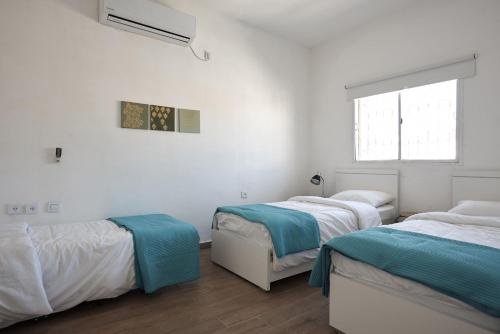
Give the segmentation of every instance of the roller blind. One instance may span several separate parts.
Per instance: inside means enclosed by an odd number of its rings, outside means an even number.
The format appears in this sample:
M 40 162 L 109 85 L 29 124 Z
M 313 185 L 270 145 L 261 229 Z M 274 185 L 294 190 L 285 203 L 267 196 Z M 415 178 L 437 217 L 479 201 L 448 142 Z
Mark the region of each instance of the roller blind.
M 378 79 L 346 85 L 347 99 L 352 100 L 363 97 L 401 90 L 407 88 L 411 88 L 450 80 L 467 78 L 475 75 L 476 69 L 476 53 L 470 56 L 456 60 L 415 70 Z

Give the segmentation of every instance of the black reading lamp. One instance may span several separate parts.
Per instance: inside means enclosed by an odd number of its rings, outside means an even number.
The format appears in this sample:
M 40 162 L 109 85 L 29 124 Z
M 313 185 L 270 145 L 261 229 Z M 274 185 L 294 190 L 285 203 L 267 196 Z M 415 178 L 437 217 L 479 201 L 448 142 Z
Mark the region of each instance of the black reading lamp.
M 315 185 L 322 185 L 322 197 L 325 197 L 325 181 L 323 177 L 319 173 L 315 175 L 310 179 L 310 182 Z

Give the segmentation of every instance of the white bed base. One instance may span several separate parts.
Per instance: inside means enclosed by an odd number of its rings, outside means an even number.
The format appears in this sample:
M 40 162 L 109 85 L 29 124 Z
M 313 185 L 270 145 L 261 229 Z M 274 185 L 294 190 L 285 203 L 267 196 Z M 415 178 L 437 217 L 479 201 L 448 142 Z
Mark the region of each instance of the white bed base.
M 312 270 L 315 261 L 304 263 L 298 266 L 287 269 L 277 272 L 272 269 L 273 251 L 271 247 L 265 247 L 251 239 L 245 238 L 231 232 L 218 230 L 212 230 L 211 261 L 229 270 L 266 291 L 270 291 L 270 287 L 271 283 L 279 280 L 288 277 Z M 394 219 L 390 222 L 382 222 L 385 224 L 392 223 Z
M 349 334 L 384 334 L 391 333 L 420 334 L 424 333 L 435 334 L 490 334 L 495 333 L 486 330 L 464 321 L 434 310 L 422 305 L 384 291 L 344 277 L 333 272 L 330 276 L 330 326 Z
M 273 252 L 271 247 L 265 247 L 255 241 L 242 237 L 230 232 L 213 229 L 212 234 L 211 260 L 215 263 L 227 269 L 261 288 L 266 291 L 270 291 L 271 283 L 287 277 L 293 276 L 305 272 L 310 271 L 314 265 L 314 261 L 308 262 L 295 267 L 289 268 L 279 272 L 275 272 L 272 268 Z M 338 169 L 335 175 L 337 192 L 349 189 L 369 189 L 383 191 L 394 194 L 396 200 L 392 203 L 396 208 L 396 216 L 399 216 L 399 172 L 396 170 L 384 169 Z
M 273 252 L 271 247 L 265 247 L 251 239 L 241 237 L 228 231 L 212 230 L 212 244 L 211 253 L 212 261 L 222 266 L 266 291 L 270 291 L 270 286 L 272 282 L 311 270 L 314 262 L 310 262 L 278 272 L 273 271 L 272 266 L 272 262 Z

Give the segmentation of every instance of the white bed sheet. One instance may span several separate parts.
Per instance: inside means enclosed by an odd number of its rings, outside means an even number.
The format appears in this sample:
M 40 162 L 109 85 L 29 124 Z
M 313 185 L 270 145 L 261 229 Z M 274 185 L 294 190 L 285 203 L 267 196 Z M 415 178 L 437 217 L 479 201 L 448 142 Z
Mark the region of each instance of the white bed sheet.
M 281 202 L 267 203 L 270 205 L 306 212 L 314 216 L 318 223 L 320 230 L 320 240 L 322 244 L 336 236 L 359 230 L 358 223 L 358 219 L 352 211 L 324 204 L 289 200 Z M 241 237 L 251 239 L 265 247 L 272 248 L 272 241 L 268 231 L 264 225 L 250 222 L 241 217 L 235 215 L 223 213 L 218 213 L 215 220 L 218 229 L 229 233 L 233 233 Z M 319 253 L 319 248 L 287 255 L 279 258 L 274 253 L 273 260 L 273 271 L 277 272 L 309 262 L 314 261 Z M 395 207 L 390 205 L 386 205 L 377 210 L 381 216 L 382 221 L 390 216 L 394 217 Z
M 341 275 L 383 290 L 388 292 L 424 305 L 433 309 L 493 331 L 500 332 L 500 319 L 488 315 L 456 299 L 438 292 L 419 283 L 387 273 L 372 266 L 358 261 L 352 260 L 338 253 L 333 253 L 332 260 L 335 272 Z M 383 227 L 413 232 L 421 233 L 493 247 L 500 248 L 500 228 L 488 226 L 453 224 L 429 220 L 408 220 L 404 222 Z
M 31 226 L 30 235 L 38 253 L 43 274 L 44 287 L 50 303 L 55 312 L 66 310 L 86 301 L 116 297 L 130 290 L 135 288 L 134 249 L 132 234 L 113 223 L 106 220 L 101 221 L 38 226 Z
M 33 257 L 37 259 L 31 267 L 40 271 L 40 275 L 26 274 L 32 280 L 39 277 L 46 300 L 49 304 L 48 311 L 19 312 L 12 314 L 4 314 L 0 311 L 0 328 L 8 326 L 14 323 L 54 312 L 59 312 L 73 307 L 83 302 L 100 299 L 113 298 L 135 288 L 134 246 L 132 234 L 111 222 L 104 220 L 103 221 L 50 225 L 37 225 L 29 226 L 24 240 L 29 240 L 33 250 Z M 9 302 L 8 307 L 15 310 L 17 304 L 23 303 L 33 308 L 39 300 L 43 303 L 43 298 L 31 298 L 30 302 L 23 302 L 21 296 Z M 3 288 L 9 288 L 3 280 L 0 289 L 0 295 Z M 8 270 L 9 278 L 15 274 L 15 270 Z M 20 261 L 17 265 L 26 263 L 26 266 L 32 262 Z M 24 241 L 26 245 L 18 244 L 26 249 L 29 241 Z
M 19 319 L 23 319 L 34 316 L 39 316 L 48 314 L 53 311 L 44 289 L 43 282 L 42 271 L 36 250 L 28 233 L 29 226 L 24 223 L 0 224 L 0 328 L 8 325 Z

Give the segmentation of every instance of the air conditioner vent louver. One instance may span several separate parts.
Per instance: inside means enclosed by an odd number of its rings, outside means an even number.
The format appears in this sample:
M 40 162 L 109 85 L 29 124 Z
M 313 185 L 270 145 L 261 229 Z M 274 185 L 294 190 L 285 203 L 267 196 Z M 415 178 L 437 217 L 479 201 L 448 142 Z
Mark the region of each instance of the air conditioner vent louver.
M 146 33 L 156 34 L 160 36 L 175 39 L 181 42 L 189 43 L 190 39 L 189 37 L 180 35 L 146 25 L 128 19 L 122 18 L 114 15 L 108 14 L 108 21 L 111 21 L 115 23 L 124 25 L 133 28 L 138 29 Z

